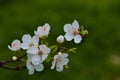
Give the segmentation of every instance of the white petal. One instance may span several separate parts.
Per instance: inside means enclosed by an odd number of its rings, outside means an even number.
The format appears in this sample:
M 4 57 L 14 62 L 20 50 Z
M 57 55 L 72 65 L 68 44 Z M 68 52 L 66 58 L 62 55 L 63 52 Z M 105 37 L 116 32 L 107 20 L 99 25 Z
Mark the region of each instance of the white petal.
M 42 61 L 44 61 L 47 57 L 48 55 L 47 54 L 43 54 L 42 57 Z
M 51 69 L 54 69 L 55 67 L 55 65 L 56 61 L 53 61 L 52 64 Z
M 42 26 L 38 26 L 37 31 L 41 31 L 42 30 Z
M 40 38 L 44 36 L 47 36 L 49 34 L 50 26 L 47 22 L 45 25 L 42 26 L 44 27 L 40 26 L 38 27 L 37 31 L 34 31 L 35 35 Z
M 59 64 L 56 65 L 56 70 L 59 72 L 63 71 L 63 65 Z
M 32 64 L 37 65 L 40 63 L 40 59 L 39 55 L 34 55 L 32 58 Z
M 20 44 L 21 44 L 19 40 L 15 39 L 17 40 L 14 40 L 11 44 L 11 46 L 8 45 L 8 48 L 13 51 L 21 50 L 20 49 Z
M 36 35 L 38 37 L 37 31 L 34 30 L 35 37 Z
M 33 65 L 32 65 L 30 60 L 27 60 L 26 65 L 27 69 L 30 70 L 34 70 L 34 69 Z
M 20 44 L 20 41 L 16 39 L 16 41 L 15 39 L 12 43 L 12 45 L 15 43 Z
M 11 51 L 12 49 L 10 45 L 9 44 L 8 47 Z
M 36 46 L 32 46 L 31 48 L 27 50 L 27 53 L 33 54 L 37 54 L 38 52 L 38 48 Z
M 46 36 L 48 34 L 50 29 L 50 25 L 47 23 L 43 26 L 45 33 L 46 31 Z
M 41 72 L 39 71 L 43 71 L 44 67 L 43 64 L 39 63 L 41 64 L 35 65 L 35 67 L 36 71 Z
M 82 39 L 83 38 L 79 35 L 76 35 L 74 38 L 74 42 L 76 43 L 80 43 Z
M 28 34 L 24 35 L 23 35 L 22 39 L 23 43 L 29 43 L 31 40 L 31 36 Z
M 38 37 L 34 36 L 33 36 L 32 40 L 35 45 L 38 45 L 39 39 Z
M 46 54 L 50 53 L 50 49 L 45 45 L 41 45 L 39 46 L 41 51 Z
M 79 25 L 78 21 L 74 20 L 74 23 L 73 21 L 72 25 L 77 31 L 79 29 Z
M 26 43 L 21 43 L 20 47 L 23 49 L 29 49 L 29 45 Z
M 28 74 L 31 75 L 35 74 L 34 73 L 34 70 L 29 70 Z
M 65 36 L 64 36 L 67 41 L 71 41 L 74 37 L 75 36 L 69 33 L 66 33 Z
M 33 54 L 31 54 L 27 53 L 27 57 L 30 62 L 33 56 Z
M 64 57 L 68 57 L 68 54 L 66 53 L 62 53 L 61 56 Z
M 64 32 L 70 32 L 71 28 L 72 30 L 72 25 L 70 24 L 65 24 L 64 27 Z
M 39 38 L 41 37 L 41 35 L 39 31 L 34 31 L 35 36 Z
M 69 60 L 70 59 L 64 58 L 62 62 L 62 65 L 64 65 L 68 64 Z
M 13 44 L 11 45 L 14 50 L 20 49 L 20 44 L 21 44 L 19 40 L 15 40 L 11 43 Z
M 54 57 L 54 61 L 55 60 L 61 55 L 55 55 Z

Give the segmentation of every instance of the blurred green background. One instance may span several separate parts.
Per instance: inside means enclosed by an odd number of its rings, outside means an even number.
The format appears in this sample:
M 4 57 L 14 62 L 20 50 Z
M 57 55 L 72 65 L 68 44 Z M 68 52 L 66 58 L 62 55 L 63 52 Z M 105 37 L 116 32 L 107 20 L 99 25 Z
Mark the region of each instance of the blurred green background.
M 13 71 L 7 70 L 0 68 L 0 80 L 120 80 L 120 0 L 0 0 L 0 60 L 3 60 L 8 59 L 12 57 L 12 52 L 6 47 L 15 39 L 21 39 L 22 35 L 30 33 L 32 35 L 33 35 L 33 31 L 38 27 L 36 26 L 42 25 L 47 22 L 51 25 L 51 32 L 50 37 L 48 40 L 52 43 L 50 44 L 54 44 L 56 37 L 60 34 L 64 34 L 63 31 L 63 25 L 67 23 L 72 23 L 75 19 L 89 31 L 89 35 L 84 38 L 81 44 L 77 45 L 78 50 L 77 54 L 69 56 L 70 61 L 69 64 L 69 69 L 64 71 L 60 73 L 54 70 L 50 70 L 51 63 L 49 66 L 45 66 L 45 70 L 43 72 L 39 73 L 35 72 L 34 76 L 29 76 L 27 70 L 17 71 Z

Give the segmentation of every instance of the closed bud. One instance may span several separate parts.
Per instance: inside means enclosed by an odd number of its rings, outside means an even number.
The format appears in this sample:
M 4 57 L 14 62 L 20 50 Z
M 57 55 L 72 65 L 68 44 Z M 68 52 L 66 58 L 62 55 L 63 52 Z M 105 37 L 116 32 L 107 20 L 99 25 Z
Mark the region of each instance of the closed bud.
M 18 59 L 16 58 L 18 57 L 14 56 L 13 55 L 12 60 L 16 61 Z
M 57 53 L 60 55 L 63 53 L 59 52 Z
M 67 64 L 64 66 L 66 70 L 67 68 L 68 70 L 69 66 Z
M 57 40 L 57 42 L 61 44 L 62 43 L 64 42 L 64 36 L 60 35 L 61 36 L 58 36 L 56 40 Z

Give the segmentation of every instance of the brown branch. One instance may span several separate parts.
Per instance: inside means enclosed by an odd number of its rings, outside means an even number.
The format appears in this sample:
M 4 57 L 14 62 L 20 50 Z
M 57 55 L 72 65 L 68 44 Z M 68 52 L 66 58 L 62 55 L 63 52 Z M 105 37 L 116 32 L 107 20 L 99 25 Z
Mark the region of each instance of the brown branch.
M 7 66 L 1 65 L 3 66 L 0 66 L 2 68 L 10 70 L 21 70 L 26 69 L 26 68 L 25 64 L 24 66 L 19 66 L 15 67 Z
M 60 46 L 56 51 L 57 52 L 61 50 L 62 48 L 64 50 L 68 50 L 68 48 L 64 47 L 69 43 L 67 42 L 66 42 Z
M 17 60 L 12 60 L 12 59 L 4 61 L 0 61 L 0 67 L 5 69 L 14 70 L 19 70 L 27 68 L 24 66 L 10 67 L 12 66 L 6 66 L 4 65 L 12 62 L 16 62 L 20 60 L 28 54 L 25 54 L 17 58 Z

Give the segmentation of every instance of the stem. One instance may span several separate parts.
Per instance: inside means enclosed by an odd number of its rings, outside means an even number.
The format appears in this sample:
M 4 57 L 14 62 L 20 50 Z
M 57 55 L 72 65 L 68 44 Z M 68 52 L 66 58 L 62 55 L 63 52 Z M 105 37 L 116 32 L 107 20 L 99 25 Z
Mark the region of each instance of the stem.
M 16 62 L 20 60 L 28 54 L 25 54 L 17 58 L 17 60 L 15 60 L 15 61 L 11 59 L 9 60 L 4 61 L 0 61 L 0 67 L 5 69 L 14 70 L 20 70 L 24 68 L 22 67 L 26 68 L 23 66 L 13 67 L 9 66 L 5 66 L 5 64 L 13 62 Z
M 65 50 L 69 49 L 65 47 L 68 43 L 69 42 L 66 42 L 60 46 L 57 50 L 56 52 L 60 51 L 61 49 Z
M 10 70 L 21 70 L 26 69 L 26 68 L 25 64 L 24 66 L 19 66 L 15 67 L 7 66 L 1 65 L 3 66 L 0 66 L 2 68 Z

